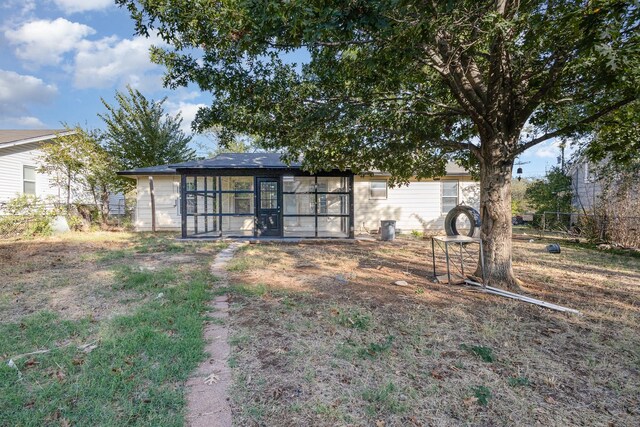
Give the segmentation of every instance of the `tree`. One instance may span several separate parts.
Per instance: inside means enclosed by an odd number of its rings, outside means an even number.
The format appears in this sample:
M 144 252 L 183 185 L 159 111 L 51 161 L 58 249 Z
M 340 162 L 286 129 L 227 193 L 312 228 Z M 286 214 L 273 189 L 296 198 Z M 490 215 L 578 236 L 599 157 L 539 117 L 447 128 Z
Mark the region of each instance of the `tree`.
M 73 186 L 76 181 L 83 168 L 85 152 L 84 145 L 85 139 L 78 133 L 78 129 L 73 129 L 65 124 L 65 132 L 59 134 L 52 140 L 41 147 L 42 154 L 39 159 L 40 164 L 39 172 L 50 174 L 52 183 L 59 187 L 64 188 L 65 192 L 67 214 L 70 210 Z
M 210 129 L 202 133 L 204 135 L 214 144 L 214 148 L 207 153 L 208 157 L 214 157 L 220 154 L 231 153 L 252 153 L 265 151 L 260 145 L 257 138 L 246 135 L 242 135 L 238 134 L 231 137 L 223 137 L 219 129 Z
M 105 143 L 107 151 L 114 157 L 120 168 L 129 169 L 181 162 L 195 159 L 195 150 L 189 147 L 191 137 L 186 135 L 181 129 L 182 118 L 178 115 L 173 117 L 165 112 L 163 107 L 166 97 L 160 101 L 148 100 L 137 90 L 127 86 L 127 94 L 116 91 L 117 106 L 112 106 L 102 98 L 102 102 L 107 109 L 109 113 L 98 115 L 106 122 Z
M 526 192 L 528 188 L 532 183 L 531 179 L 524 178 L 524 179 L 513 182 L 512 187 L 512 194 L 511 211 L 512 215 L 519 215 L 530 211 L 531 207 L 526 197 Z
M 598 123 L 593 134 L 583 143 L 582 154 L 594 164 L 603 163 L 605 167 L 603 172 L 612 175 L 616 173 L 629 173 L 640 172 L 640 102 L 634 102 L 612 113 Z
M 333 166 L 358 172 L 375 168 L 390 172 L 396 182 L 406 182 L 411 175 L 420 178 L 442 175 L 447 158 L 478 167 L 481 184 L 482 233 L 489 281 L 495 285 L 518 288 L 511 261 L 511 178 L 514 159 L 525 150 L 552 138 L 574 136 L 590 131 L 597 120 L 638 98 L 640 63 L 638 50 L 640 13 L 635 2 L 616 0 L 492 0 L 405 1 L 389 0 L 323 1 L 314 0 L 215 2 L 200 2 L 197 8 L 185 0 L 115 0 L 130 11 L 140 35 L 155 31 L 173 48 L 153 48 L 152 58 L 167 67 L 165 82 L 171 88 L 194 82 L 214 95 L 212 105 L 199 111 L 195 125 L 201 130 L 218 124 L 229 131 L 259 135 L 266 147 L 284 150 L 289 161 L 304 154 L 304 166 L 311 171 Z M 307 52 L 309 59 L 299 66 L 285 61 L 280 53 Z
M 525 197 L 529 205 L 534 209 L 537 214 L 542 214 L 545 212 L 553 212 L 568 213 L 572 211 L 572 182 L 571 177 L 567 176 L 559 167 L 553 167 L 547 173 L 543 179 L 539 179 L 531 183 L 525 190 Z
M 99 131 L 93 130 L 86 130 L 78 125 L 72 128 L 65 124 L 65 131 L 49 142 L 42 146 L 41 166 L 40 171 L 51 174 L 53 182 L 65 189 L 67 213 L 70 209 L 72 195 L 81 196 L 89 194 L 94 204 L 99 210 L 103 221 L 107 218 L 109 211 L 109 195 L 116 191 L 118 178 L 115 173 L 117 169 L 112 158 L 100 144 L 101 135 Z

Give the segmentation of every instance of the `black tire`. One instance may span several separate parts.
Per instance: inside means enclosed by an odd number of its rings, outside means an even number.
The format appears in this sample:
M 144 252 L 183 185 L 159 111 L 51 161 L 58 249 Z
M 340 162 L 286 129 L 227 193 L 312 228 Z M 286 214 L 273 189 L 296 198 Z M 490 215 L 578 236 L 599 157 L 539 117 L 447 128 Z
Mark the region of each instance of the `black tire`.
M 445 219 L 445 231 L 448 236 L 453 236 L 460 235 L 456 227 L 457 218 L 461 215 L 465 215 L 468 219 L 470 224 L 470 228 L 467 235 L 469 237 L 479 237 L 481 222 L 479 212 L 473 208 L 468 206 L 457 206 L 449 211 Z

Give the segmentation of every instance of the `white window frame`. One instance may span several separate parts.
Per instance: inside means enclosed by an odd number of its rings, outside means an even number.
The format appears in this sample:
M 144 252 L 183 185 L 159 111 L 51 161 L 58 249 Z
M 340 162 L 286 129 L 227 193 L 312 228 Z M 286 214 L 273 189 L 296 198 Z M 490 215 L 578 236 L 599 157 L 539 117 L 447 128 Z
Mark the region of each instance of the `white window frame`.
M 456 201 L 455 206 L 459 205 L 460 201 L 460 182 L 456 180 L 442 180 L 440 185 L 441 193 L 440 201 L 441 203 L 441 213 L 447 215 L 448 211 L 445 212 L 444 208 L 445 204 L 444 201 L 445 197 L 449 199 L 451 199 L 455 196 L 445 196 L 444 193 L 444 187 L 445 183 L 455 183 L 456 185 Z
M 369 199 L 372 200 L 384 200 L 388 199 L 388 184 L 387 180 L 371 180 L 369 183 Z M 374 196 L 373 191 L 374 191 L 373 184 L 375 183 L 383 183 L 384 185 L 384 196 Z M 381 189 L 377 189 L 375 190 L 379 190 Z
M 37 195 L 37 167 L 32 165 L 23 164 L 23 169 L 22 167 L 23 174 L 22 185 L 23 183 L 22 189 L 22 193 L 25 194 Z M 32 180 L 27 180 L 25 174 L 25 169 L 27 168 L 32 168 L 34 172 L 34 179 Z M 29 182 L 27 183 L 33 183 L 34 189 L 33 193 L 27 193 L 25 190 L 25 183 Z

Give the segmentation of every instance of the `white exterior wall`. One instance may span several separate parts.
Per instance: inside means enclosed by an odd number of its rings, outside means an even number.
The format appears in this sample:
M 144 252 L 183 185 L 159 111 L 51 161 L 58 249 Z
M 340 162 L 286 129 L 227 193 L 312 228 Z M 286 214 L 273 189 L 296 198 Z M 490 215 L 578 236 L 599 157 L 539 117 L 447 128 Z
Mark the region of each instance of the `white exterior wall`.
M 23 193 L 23 166 L 35 166 L 36 168 L 42 165 L 37 161 L 42 152 L 38 149 L 39 143 L 37 142 L 10 147 L 0 148 L 0 204 Z M 44 198 L 48 196 L 55 196 L 57 201 L 59 194 L 63 193 L 51 180 L 49 175 L 45 173 L 36 172 L 36 196 Z
M 443 230 L 443 223 L 446 213 L 441 212 L 441 180 L 435 181 L 429 180 L 412 182 L 407 186 L 388 188 L 387 199 L 370 199 L 370 181 L 386 179 L 378 177 L 354 177 L 354 184 L 355 233 L 378 230 L 381 220 L 396 220 L 398 232 L 403 232 L 432 230 L 437 231 Z M 154 176 L 154 183 L 156 202 L 157 229 L 163 231 L 181 231 L 181 218 L 179 214 L 180 188 L 180 175 L 172 176 Z M 137 231 L 151 231 L 151 206 L 148 177 L 140 176 L 137 183 L 137 198 L 136 215 L 134 223 Z M 458 179 L 449 177 L 442 180 L 459 180 L 459 202 L 479 209 L 479 184 L 466 177 Z M 252 220 L 245 218 L 232 218 L 236 220 L 248 221 L 246 224 L 232 224 L 237 228 L 253 226 Z
M 378 230 L 381 220 L 395 220 L 398 232 L 409 232 L 413 230 L 424 231 L 430 230 L 439 231 L 444 229 L 444 219 L 447 214 L 442 212 L 441 185 L 442 180 L 432 181 L 434 180 L 414 181 L 408 185 L 392 188 L 388 188 L 387 199 L 370 199 L 370 181 L 384 180 L 384 177 L 355 177 L 354 181 L 355 227 L 356 233 Z M 466 177 L 459 179 L 458 194 L 459 202 L 479 209 L 479 184 Z M 443 180 L 458 180 L 454 178 L 448 177 Z
M 168 176 L 154 176 L 154 187 L 156 210 L 156 229 L 159 231 L 181 231 L 181 220 L 179 203 L 180 201 L 180 175 L 170 175 Z M 142 176 L 137 178 L 137 199 L 134 223 L 136 231 L 151 231 L 152 227 L 151 212 L 151 202 L 149 186 L 149 180 L 147 176 Z

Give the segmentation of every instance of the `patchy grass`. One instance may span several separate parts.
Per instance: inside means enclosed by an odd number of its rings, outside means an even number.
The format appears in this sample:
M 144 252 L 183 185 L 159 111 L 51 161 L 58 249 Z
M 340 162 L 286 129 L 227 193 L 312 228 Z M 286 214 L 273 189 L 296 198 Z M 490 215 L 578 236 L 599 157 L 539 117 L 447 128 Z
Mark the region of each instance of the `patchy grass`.
M 565 244 L 560 255 L 545 252 L 546 241 L 514 240 L 514 268 L 532 296 L 581 310 L 582 316 L 569 315 L 461 287 L 433 283 L 429 241 L 408 238 L 392 242 L 265 244 L 247 246 L 233 261 L 243 268 L 231 269 L 232 285 L 226 289 L 231 295 L 231 329 L 234 421 L 239 425 L 381 425 L 390 426 L 447 425 L 605 425 L 614 419 L 617 425 L 634 425 L 640 413 L 640 338 L 636 327 L 640 322 L 640 259 Z M 413 287 L 393 286 L 396 280 L 407 280 Z
M 167 256 L 174 256 L 177 251 L 167 254 L 160 249 L 168 237 L 161 235 L 156 243 L 152 237 L 115 233 L 97 236 L 73 235 L 34 242 L 0 242 L 0 255 L 6 256 L 9 247 L 18 259 L 27 252 L 33 261 L 28 268 L 12 261 L 2 266 L 9 292 L 18 297 L 16 304 L 25 307 L 23 311 L 13 311 L 15 318 L 3 311 L 3 321 L 0 328 L 0 402 L 2 425 L 86 425 L 93 422 L 102 425 L 183 425 L 185 400 L 182 386 L 191 372 L 205 356 L 202 330 L 211 293 L 209 289 L 212 278 L 208 272 L 209 257 L 220 247 L 215 244 L 204 244 L 198 248 L 181 251 L 181 256 L 189 256 L 187 263 L 175 258 L 176 267 L 157 269 L 158 259 L 166 266 Z M 63 309 L 39 293 L 67 292 L 70 296 L 66 303 L 79 303 L 73 295 L 80 292 L 82 298 L 100 299 L 107 307 L 82 313 Z M 49 260 L 55 256 L 58 267 L 51 270 Z M 86 256 L 82 264 L 76 265 L 79 252 Z M 37 309 L 28 306 L 32 301 L 43 301 Z M 139 238 L 144 239 L 143 253 L 139 253 Z M 36 285 L 51 282 L 43 292 Z M 95 270 L 106 272 L 94 281 Z M 14 360 L 15 368 L 8 366 L 8 359 Z

